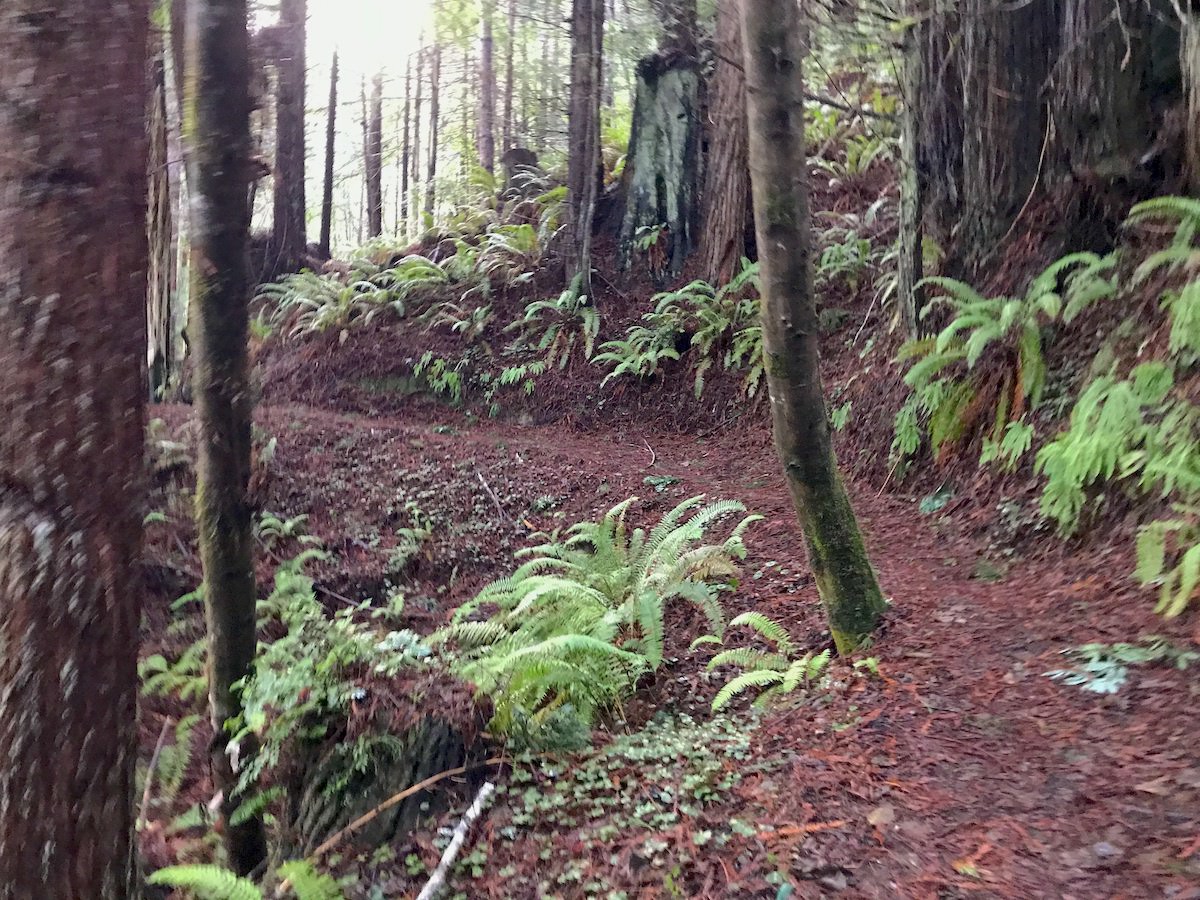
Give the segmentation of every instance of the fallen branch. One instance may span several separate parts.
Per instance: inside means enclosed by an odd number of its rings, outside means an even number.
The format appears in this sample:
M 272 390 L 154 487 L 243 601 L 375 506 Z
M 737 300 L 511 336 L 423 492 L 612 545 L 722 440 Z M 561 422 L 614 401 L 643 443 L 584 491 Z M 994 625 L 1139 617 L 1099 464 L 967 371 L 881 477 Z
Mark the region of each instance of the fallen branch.
M 445 850 L 437 867 L 427 883 L 418 896 L 416 900 L 433 900 L 444 887 L 449 872 L 464 844 L 471 827 L 482 813 L 488 799 L 495 788 L 495 784 L 489 781 L 484 783 L 471 805 L 466 811 L 455 829 L 450 843 Z
M 172 724 L 171 719 L 166 719 L 163 723 L 161 730 L 148 765 L 140 808 L 135 828 L 140 831 L 146 824 L 146 815 L 151 797 L 154 777 L 157 765 L 168 733 Z
M 476 474 L 480 483 L 496 507 L 503 520 L 512 525 L 513 521 L 505 511 L 502 506 L 498 498 L 480 471 L 476 468 Z

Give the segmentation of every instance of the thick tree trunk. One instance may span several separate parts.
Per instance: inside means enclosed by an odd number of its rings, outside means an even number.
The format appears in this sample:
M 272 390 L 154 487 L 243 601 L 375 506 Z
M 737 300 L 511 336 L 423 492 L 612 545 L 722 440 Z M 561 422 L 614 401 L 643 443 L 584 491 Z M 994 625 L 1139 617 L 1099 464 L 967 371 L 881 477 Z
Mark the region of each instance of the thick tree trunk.
M 515 55 L 517 0 L 509 0 L 507 15 L 507 29 L 505 51 L 505 69 L 503 99 L 501 155 L 515 145 L 514 136 L 514 101 L 515 79 L 514 59 Z
M 796 0 L 741 0 L 748 91 L 750 164 L 759 257 L 762 269 L 764 357 L 773 414 L 775 441 L 807 544 L 809 560 L 839 654 L 853 651 L 870 635 L 885 606 L 848 498 L 836 468 L 819 369 L 817 309 L 810 282 L 810 232 L 806 168 L 795 163 L 805 158 L 803 60 L 807 35 Z
M 151 89 L 147 115 L 149 142 L 148 178 L 149 182 L 147 223 L 149 244 L 149 263 L 147 305 L 149 378 L 150 397 L 160 397 L 165 395 L 176 366 L 174 351 L 174 315 L 173 308 L 175 268 L 174 195 L 172 188 L 172 167 L 169 155 L 169 129 L 167 108 L 166 48 L 161 34 L 153 38 L 157 43 L 151 65 Z
M 658 239 L 666 244 L 660 249 L 666 261 L 666 273 L 677 276 L 694 245 L 700 202 L 698 187 L 700 131 L 699 91 L 700 79 L 695 59 L 676 52 L 657 53 L 642 59 L 637 66 L 637 86 L 626 171 L 625 210 L 620 233 L 619 254 L 621 267 L 628 267 L 632 261 L 639 228 L 665 228 Z
M 398 202 L 397 231 L 399 235 L 406 235 L 408 230 L 407 224 L 409 209 L 410 172 L 412 148 L 412 135 L 411 131 L 412 119 L 412 73 L 413 63 L 411 55 L 406 62 L 401 156 L 400 161 L 400 172 Z
M 331 255 L 331 242 L 333 203 L 333 185 L 335 162 L 336 118 L 338 91 L 338 77 L 339 61 L 336 49 L 332 56 L 326 130 L 324 171 L 319 246 L 319 252 L 322 257 L 328 259 Z
M 382 235 L 383 204 L 382 185 L 382 74 L 376 74 L 373 79 L 369 104 L 365 125 L 365 173 L 367 204 L 367 231 L 369 239 Z
M 305 146 L 306 18 L 306 0 L 280 0 L 280 51 L 276 62 L 277 78 L 276 105 L 276 146 L 274 178 L 273 274 L 297 271 L 306 252 Z
M 144 432 L 147 268 L 145 116 L 149 3 L 138 0 L 101 4 L 86 0 L 11 0 L 0 6 L 0 147 L 0 411 L 0 749 L 6 770 L 0 781 L 0 898 L 90 898 L 120 900 L 134 896 L 133 790 L 136 755 L 137 647 L 142 588 L 139 576 Z
M 573 294 L 591 296 L 591 261 L 592 227 L 600 178 L 599 111 L 600 93 L 600 74 L 602 69 L 604 8 L 603 0 L 573 0 L 571 31 L 572 40 L 568 156 L 568 215 L 564 230 L 565 269 Z
M 495 0 L 484 0 L 482 7 L 482 34 L 480 46 L 479 74 L 480 102 L 479 108 L 478 147 L 480 165 L 489 173 L 493 172 L 496 158 L 495 140 L 496 126 L 496 80 L 494 58 L 493 20 L 495 11 Z
M 694 59 L 698 55 L 697 32 L 697 11 L 696 0 L 651 0 L 651 7 L 656 13 L 663 30 L 659 46 L 661 51 L 672 52 Z
M 233 685 L 250 673 L 256 648 L 255 585 L 252 556 L 251 511 L 246 498 L 250 469 L 251 411 L 247 356 L 249 280 L 247 262 L 249 211 L 246 199 L 251 176 L 249 121 L 249 59 L 246 0 L 188 0 L 192 17 L 189 31 L 187 134 L 193 196 L 191 229 L 193 253 L 190 334 L 195 357 L 193 391 L 200 428 L 197 452 L 196 511 L 208 635 L 208 670 L 210 709 L 214 734 L 211 757 L 214 779 L 223 796 L 224 837 L 231 866 L 242 875 L 251 872 L 266 855 L 263 823 L 258 817 L 236 827 L 228 824 L 227 817 L 237 805 L 234 789 L 237 777 L 226 751 L 228 734 L 223 725 L 241 709 Z M 254 747 L 240 747 L 241 759 L 252 754 Z
M 438 143 L 439 139 L 440 99 L 441 45 L 435 45 L 431 51 L 430 74 L 430 126 L 428 160 L 428 165 L 425 186 L 425 197 L 424 214 L 427 220 L 427 227 L 432 224 L 436 200 L 435 183 L 437 172 Z
M 1191 193 L 1200 196 L 1200 8 L 1193 7 L 1193 11 L 1186 14 L 1182 26 L 1181 53 L 1181 67 L 1185 99 L 1184 110 L 1184 153 Z
M 740 262 L 746 252 L 746 232 L 750 213 L 745 79 L 741 61 L 743 57 L 740 17 L 735 0 L 719 0 L 717 11 L 716 47 L 713 98 L 707 123 L 709 155 L 705 188 L 705 223 L 700 236 L 702 268 L 705 277 L 713 284 L 726 284 L 739 270 Z

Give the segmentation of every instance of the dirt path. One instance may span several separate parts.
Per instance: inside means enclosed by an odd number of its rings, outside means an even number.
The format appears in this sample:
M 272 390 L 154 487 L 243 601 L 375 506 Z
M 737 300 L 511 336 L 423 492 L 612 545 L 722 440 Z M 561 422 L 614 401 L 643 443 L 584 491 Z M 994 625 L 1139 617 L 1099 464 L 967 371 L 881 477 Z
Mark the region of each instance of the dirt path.
M 1138 669 L 1116 696 L 1102 697 L 1051 681 L 1042 673 L 1062 665 L 1061 649 L 1088 641 L 1122 640 L 1162 630 L 1145 596 L 1130 589 L 1126 559 L 1049 552 L 1036 561 L 987 562 L 986 546 L 964 536 L 955 522 L 921 516 L 914 501 L 851 485 L 873 558 L 894 608 L 874 652 L 885 676 L 821 708 L 808 704 L 772 714 L 756 738 L 755 753 L 789 760 L 782 770 L 745 779 L 737 800 L 763 830 L 733 861 L 712 858 L 705 896 L 759 896 L 763 869 L 784 868 L 803 881 L 802 896 L 1007 897 L 1200 897 L 1200 723 L 1195 715 L 1196 676 L 1163 668 Z M 366 533 L 394 519 L 405 490 L 453 523 L 444 550 L 461 561 L 450 575 L 434 555 L 415 574 L 430 587 L 432 620 L 497 571 L 530 530 L 574 522 L 635 493 L 662 510 L 695 493 L 739 499 L 767 519 L 750 532 L 747 573 L 735 606 L 757 608 L 785 622 L 802 643 L 820 647 L 825 638 L 814 588 L 806 573 L 800 541 L 764 428 L 695 437 L 655 434 L 652 429 L 587 434 L 560 428 L 372 419 L 300 407 L 268 407 L 259 411 L 261 425 L 281 437 L 273 502 L 311 515 L 315 530 L 344 553 L 345 584 L 365 585 L 382 576 Z M 685 661 L 671 677 L 704 708 L 712 691 L 697 661 Z M 838 823 L 826 829 L 806 830 L 813 822 Z

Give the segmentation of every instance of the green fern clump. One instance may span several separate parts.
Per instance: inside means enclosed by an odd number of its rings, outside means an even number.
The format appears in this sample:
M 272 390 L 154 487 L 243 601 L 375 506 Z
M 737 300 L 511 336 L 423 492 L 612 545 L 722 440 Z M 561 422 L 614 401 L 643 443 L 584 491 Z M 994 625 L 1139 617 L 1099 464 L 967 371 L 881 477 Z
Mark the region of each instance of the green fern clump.
M 265 894 L 259 886 L 249 879 L 240 877 L 230 870 L 215 865 L 195 864 L 164 867 L 147 876 L 147 884 L 185 890 L 199 900 L 263 900 Z M 277 870 L 278 879 L 287 882 L 292 896 L 299 900 L 344 900 L 344 892 L 332 876 L 318 872 L 309 861 L 299 860 L 283 863 Z
M 1156 611 L 1169 618 L 1179 615 L 1200 592 L 1200 505 L 1178 504 L 1174 507 L 1175 517 L 1157 520 L 1143 526 L 1139 530 L 1136 541 L 1136 563 L 1135 576 L 1142 586 L 1159 586 L 1159 600 Z
M 1176 221 L 1176 228 L 1169 246 L 1150 255 L 1136 269 L 1133 278 L 1134 286 L 1143 283 L 1152 274 L 1163 268 L 1185 279 L 1182 285 L 1164 290 L 1159 302 L 1170 319 L 1169 349 L 1171 353 L 1190 362 L 1200 359 L 1200 245 L 1196 242 L 1200 231 L 1200 200 L 1186 197 L 1160 197 L 1134 205 L 1125 225 L 1165 219 Z
M 756 706 L 764 706 L 794 692 L 802 686 L 812 685 L 820 680 L 831 659 L 831 652 L 827 649 L 819 653 L 798 653 L 785 627 L 760 613 L 752 611 L 739 615 L 728 624 L 730 628 L 745 626 L 756 632 L 759 638 L 774 649 L 764 651 L 749 646 L 722 650 L 711 659 L 707 668 L 711 671 L 730 664 L 745 670 L 721 687 L 712 703 L 713 712 L 717 711 L 746 691 L 757 688 L 761 691 L 752 703 Z M 715 635 L 706 635 L 692 643 L 693 648 L 707 644 L 723 644 L 722 639 Z
M 456 612 L 452 623 L 429 638 L 432 645 L 451 643 L 458 649 L 454 670 L 491 697 L 496 708 L 492 728 L 501 733 L 525 732 L 531 735 L 563 714 L 589 724 L 598 711 L 615 708 L 629 695 L 641 675 L 662 665 L 665 636 L 664 612 L 669 601 L 681 599 L 701 609 L 716 632 L 723 632 L 724 618 L 719 595 L 736 584 L 737 563 L 744 557 L 743 533 L 758 516 L 744 516 L 719 544 L 702 542 L 716 520 L 746 511 L 742 504 L 732 501 L 705 502 L 702 495 L 683 501 L 649 530 L 628 527 L 625 517 L 637 498 L 630 498 L 610 510 L 600 521 L 576 524 L 561 538 L 552 535 L 548 542 L 520 553 L 527 560 L 508 578 L 490 584 Z M 482 621 L 469 619 L 477 610 L 495 605 L 496 611 Z
M 533 301 L 527 304 L 523 317 L 506 327 L 505 331 L 519 331 L 516 349 L 528 347 L 543 355 L 543 360 L 548 367 L 557 364 L 560 369 L 565 369 L 577 348 L 585 360 L 592 358 L 600 328 L 600 315 L 587 296 L 565 289 L 558 298 Z

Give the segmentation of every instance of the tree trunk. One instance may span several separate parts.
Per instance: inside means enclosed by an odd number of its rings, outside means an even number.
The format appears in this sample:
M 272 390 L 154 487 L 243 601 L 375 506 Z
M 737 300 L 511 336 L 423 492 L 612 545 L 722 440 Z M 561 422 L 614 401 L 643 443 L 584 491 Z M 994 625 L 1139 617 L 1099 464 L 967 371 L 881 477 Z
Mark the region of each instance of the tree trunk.
M 367 202 L 368 238 L 375 238 L 382 234 L 383 205 L 382 186 L 382 74 L 376 74 L 373 79 L 369 104 L 365 125 L 365 174 Z
M 849 653 L 863 644 L 886 608 L 834 458 L 819 369 L 817 309 L 810 282 L 810 231 L 806 170 L 795 161 L 805 159 L 803 58 L 808 34 L 795 0 L 743 0 L 741 5 L 748 91 L 750 165 L 759 256 L 762 269 L 764 361 L 768 379 L 776 444 L 806 541 L 809 560 L 839 654 Z
M 174 201 L 172 186 L 172 169 L 169 154 L 169 127 L 167 111 L 166 47 L 160 34 L 154 38 L 157 45 L 151 63 L 151 91 L 147 114 L 149 142 L 149 182 L 147 223 L 149 244 L 149 263 L 147 304 L 149 383 L 150 397 L 159 399 L 165 395 L 176 366 L 174 355 L 174 321 L 173 306 L 175 267 Z
M 496 155 L 495 145 L 496 119 L 495 111 L 496 103 L 496 79 L 494 61 L 494 48 L 493 21 L 495 10 L 495 0 L 484 0 L 482 7 L 482 35 L 480 47 L 479 74 L 480 101 L 478 135 L 478 149 L 480 164 L 487 172 L 493 173 Z
M 422 90 L 422 72 L 426 51 L 422 44 L 417 53 L 415 94 L 413 120 L 412 155 L 412 171 L 410 185 L 409 208 L 410 219 L 418 224 L 419 232 L 419 195 L 421 152 L 420 134 L 421 130 Z
M 1181 51 L 1180 55 L 1185 99 L 1184 112 L 1184 143 L 1185 163 L 1191 191 L 1195 195 L 1200 195 L 1200 8 L 1186 14 L 1182 24 Z
M 600 178 L 599 109 L 603 43 L 604 0 L 573 0 L 571 30 L 572 39 L 568 159 L 568 211 L 564 240 L 565 271 L 574 294 L 591 296 L 591 259 L 592 227 Z
M 663 27 L 659 47 L 662 52 L 673 52 L 694 59 L 698 56 L 697 35 L 697 13 L 696 0 L 651 0 L 651 5 Z
M 6 770 L 0 782 L 0 897 L 123 900 L 134 895 L 133 792 L 136 755 L 137 650 L 142 587 L 139 575 L 144 434 L 147 261 L 146 225 L 147 159 L 145 132 L 149 3 L 139 0 L 101 4 L 86 0 L 11 0 L 0 6 L 0 81 L 4 86 L 0 163 L 0 440 L 0 747 Z
M 700 131 L 699 92 L 700 77 L 695 59 L 676 52 L 656 53 L 642 59 L 637 65 L 637 86 L 626 171 L 626 205 L 619 238 L 619 261 L 624 269 L 632 262 L 636 240 L 641 228 L 664 228 L 658 239 L 666 244 L 659 250 L 666 262 L 666 273 L 677 275 L 694 246 L 699 210 L 698 180 Z
M 741 63 L 743 57 L 740 17 L 735 0 L 720 0 L 717 10 L 716 46 L 713 99 L 707 124 L 709 152 L 705 190 L 705 223 L 701 233 L 701 257 L 704 276 L 714 285 L 727 283 L 739 270 L 741 260 L 746 254 L 746 233 L 750 214 L 745 79 Z
M 435 45 L 431 52 L 430 75 L 430 127 L 427 178 L 426 176 L 424 214 L 427 220 L 426 227 L 432 226 L 436 198 L 435 189 L 435 181 L 437 173 L 437 164 L 439 132 L 440 105 L 439 101 L 441 60 L 441 45 Z
M 319 248 L 320 255 L 327 260 L 331 255 L 331 242 L 333 203 L 333 185 L 335 162 L 336 118 L 338 91 L 338 76 L 339 62 L 337 50 L 332 55 L 326 134 L 324 175 L 322 200 Z
M 517 0 L 509 0 L 507 20 L 507 39 L 505 47 L 505 76 L 503 97 L 502 130 L 502 138 L 501 155 L 515 145 L 514 136 L 514 84 L 515 80 L 514 61 L 515 53 Z
M 923 277 L 922 175 L 920 169 L 921 124 L 922 70 L 920 51 L 920 25 L 911 25 L 904 33 L 901 69 L 902 120 L 901 125 L 901 163 L 899 175 L 900 202 L 896 294 L 900 323 L 907 338 L 915 339 L 920 333 L 920 315 L 923 306 L 917 286 Z
M 280 0 L 280 44 L 277 65 L 276 118 L 276 148 L 274 178 L 273 274 L 298 271 L 306 250 L 305 148 L 306 0 Z
M 402 144 L 400 170 L 399 205 L 397 232 L 400 236 L 408 233 L 407 223 L 409 207 L 410 171 L 412 148 L 411 144 L 412 140 L 411 126 L 412 122 L 412 56 L 406 61 Z
M 208 672 L 210 707 L 214 736 L 210 757 L 214 780 L 223 797 L 224 838 L 231 866 L 242 875 L 250 872 L 265 858 L 266 846 L 262 820 L 256 817 L 239 826 L 228 825 L 228 816 L 238 805 L 235 789 L 237 775 L 226 752 L 228 734 L 223 724 L 238 714 L 241 706 L 233 685 L 250 673 L 256 648 L 255 585 L 252 556 L 251 513 L 246 497 L 250 470 L 251 408 L 247 360 L 248 300 L 250 289 L 247 262 L 249 211 L 246 198 L 251 176 L 249 120 L 249 62 L 246 0 L 189 0 L 192 17 L 189 29 L 187 132 L 193 196 L 191 229 L 193 253 L 190 334 L 195 355 L 193 391 L 200 427 L 197 452 L 196 510 L 208 635 Z M 240 747 L 242 760 L 253 754 L 254 747 Z

